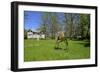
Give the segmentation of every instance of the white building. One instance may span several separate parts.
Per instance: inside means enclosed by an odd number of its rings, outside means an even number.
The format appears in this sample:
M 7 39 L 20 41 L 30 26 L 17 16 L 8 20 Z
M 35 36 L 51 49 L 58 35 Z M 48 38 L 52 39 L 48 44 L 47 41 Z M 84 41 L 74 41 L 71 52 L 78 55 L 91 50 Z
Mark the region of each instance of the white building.
M 40 39 L 45 39 L 45 34 L 38 32 L 28 31 L 27 34 L 27 38 L 35 38 L 39 40 Z

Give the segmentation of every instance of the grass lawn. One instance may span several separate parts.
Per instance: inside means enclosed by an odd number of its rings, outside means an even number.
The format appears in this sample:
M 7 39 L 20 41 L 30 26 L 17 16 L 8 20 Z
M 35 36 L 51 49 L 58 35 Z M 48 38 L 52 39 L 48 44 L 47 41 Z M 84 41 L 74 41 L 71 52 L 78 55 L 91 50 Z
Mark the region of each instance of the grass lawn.
M 65 46 L 64 43 L 61 43 L 60 46 L 62 49 L 57 49 L 59 50 L 55 49 L 54 50 L 55 44 L 55 40 L 39 40 L 39 41 L 32 39 L 28 39 L 24 41 L 24 61 L 37 61 L 52 60 L 63 60 L 78 59 L 86 59 L 90 58 L 90 47 L 85 47 L 84 44 L 88 42 L 82 41 L 73 41 L 69 40 L 68 43 L 69 50 L 68 48 L 68 50 L 64 50 Z

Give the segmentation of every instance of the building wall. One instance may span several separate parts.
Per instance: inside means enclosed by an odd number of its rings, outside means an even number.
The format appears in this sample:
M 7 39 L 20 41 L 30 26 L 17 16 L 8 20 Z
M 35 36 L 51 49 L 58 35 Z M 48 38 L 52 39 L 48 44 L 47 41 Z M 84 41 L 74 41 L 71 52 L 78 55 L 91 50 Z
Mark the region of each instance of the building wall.
M 32 32 L 28 32 L 27 34 L 27 38 L 40 38 L 44 39 L 45 38 L 45 34 L 35 34 L 37 33 L 33 34 Z

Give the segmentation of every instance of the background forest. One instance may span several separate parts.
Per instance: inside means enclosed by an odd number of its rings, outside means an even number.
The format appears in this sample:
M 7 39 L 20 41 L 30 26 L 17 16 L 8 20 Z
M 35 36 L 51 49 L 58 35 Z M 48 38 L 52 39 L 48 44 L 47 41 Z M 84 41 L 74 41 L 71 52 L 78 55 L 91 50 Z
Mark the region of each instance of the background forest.
M 90 37 L 90 14 L 85 14 L 71 13 L 63 13 L 49 12 L 42 12 L 38 13 L 41 14 L 40 21 L 41 19 L 40 23 L 37 24 L 38 26 L 39 27 L 34 30 L 37 31 L 43 32 L 46 36 L 45 39 L 52 38 L 50 39 L 54 39 L 56 35 L 57 32 L 61 31 L 65 32 L 65 36 L 70 39 L 79 39 L 83 40 L 84 39 L 88 39 L 89 41 Z M 30 28 L 26 29 L 25 27 L 24 33 L 25 31 L 25 35 L 23 36 L 27 37 L 26 34 L 28 30 L 33 30 Z M 25 17 L 27 20 L 28 18 L 28 16 L 26 12 Z

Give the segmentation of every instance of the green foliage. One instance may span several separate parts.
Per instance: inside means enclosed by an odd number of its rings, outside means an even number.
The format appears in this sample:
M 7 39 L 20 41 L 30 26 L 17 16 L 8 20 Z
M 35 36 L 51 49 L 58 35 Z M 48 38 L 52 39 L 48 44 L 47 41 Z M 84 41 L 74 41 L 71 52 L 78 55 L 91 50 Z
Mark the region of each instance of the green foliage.
M 86 38 L 90 36 L 90 15 L 88 14 L 81 14 L 80 17 L 80 25 L 81 31 L 80 31 L 82 38 Z

